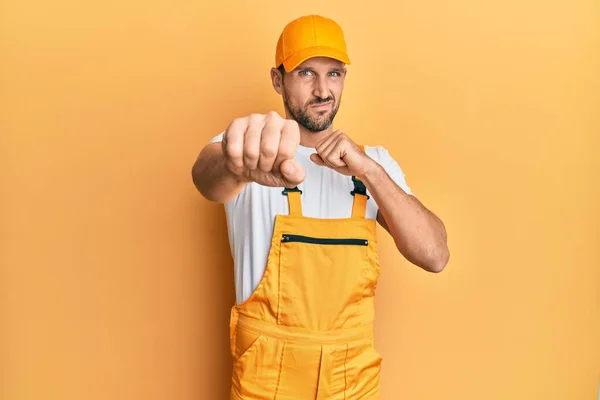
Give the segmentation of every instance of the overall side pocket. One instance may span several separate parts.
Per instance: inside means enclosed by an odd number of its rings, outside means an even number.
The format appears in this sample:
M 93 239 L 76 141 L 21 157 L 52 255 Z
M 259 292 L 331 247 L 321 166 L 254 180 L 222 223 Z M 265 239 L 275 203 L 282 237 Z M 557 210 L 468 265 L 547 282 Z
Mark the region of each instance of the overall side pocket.
M 276 355 L 278 349 L 277 342 L 273 339 L 267 336 L 257 333 L 249 331 L 238 326 L 236 335 L 235 354 L 233 362 L 232 387 L 238 399 L 266 400 L 272 400 L 276 391 L 277 378 L 279 373 L 279 359 Z
M 380 376 L 382 357 L 375 348 L 371 339 L 349 348 L 346 363 L 346 395 L 348 399 L 359 399 L 374 393 L 378 393 L 380 384 Z

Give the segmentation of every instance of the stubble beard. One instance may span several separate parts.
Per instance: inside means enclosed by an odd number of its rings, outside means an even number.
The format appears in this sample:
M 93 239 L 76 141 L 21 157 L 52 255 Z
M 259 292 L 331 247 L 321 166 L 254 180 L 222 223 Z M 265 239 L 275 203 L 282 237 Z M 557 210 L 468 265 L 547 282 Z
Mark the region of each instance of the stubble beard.
M 308 131 L 314 133 L 321 132 L 329 128 L 332 124 L 339 109 L 339 102 L 335 102 L 333 98 L 312 101 L 305 106 L 293 106 L 289 101 L 288 96 L 284 93 L 283 98 L 285 107 L 296 122 Z M 310 105 L 322 103 L 330 100 L 334 101 L 334 108 L 329 113 L 329 115 L 321 115 L 320 118 L 315 118 L 309 115 L 308 108 Z

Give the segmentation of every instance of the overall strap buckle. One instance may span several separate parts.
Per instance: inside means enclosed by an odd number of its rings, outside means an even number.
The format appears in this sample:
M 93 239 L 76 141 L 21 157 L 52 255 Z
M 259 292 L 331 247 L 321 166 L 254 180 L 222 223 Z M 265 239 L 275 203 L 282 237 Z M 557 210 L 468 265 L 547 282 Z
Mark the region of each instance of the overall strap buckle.
M 290 192 L 300 192 L 298 193 L 302 194 L 302 192 L 297 186 L 293 188 L 284 188 L 283 192 L 282 190 L 282 195 L 288 196 L 286 195 Z
M 302 207 L 301 196 L 302 192 L 297 186 L 293 188 L 284 188 L 281 194 L 288 197 L 289 213 L 291 215 L 298 216 L 302 216 Z
M 370 199 L 370 197 L 367 193 L 367 191 L 366 187 L 362 181 L 354 176 L 352 176 L 352 180 L 354 184 L 354 189 L 349 193 L 353 196 L 355 196 L 355 194 L 359 194 L 367 197 L 367 199 Z

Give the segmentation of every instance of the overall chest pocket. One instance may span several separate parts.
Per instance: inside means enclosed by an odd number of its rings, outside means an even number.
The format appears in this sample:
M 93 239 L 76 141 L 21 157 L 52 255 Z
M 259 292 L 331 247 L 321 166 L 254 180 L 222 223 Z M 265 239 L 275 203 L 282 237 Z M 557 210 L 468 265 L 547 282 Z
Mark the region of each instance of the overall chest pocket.
M 357 237 L 321 237 L 317 235 L 300 235 L 290 234 L 282 234 L 280 246 L 279 273 L 278 323 L 282 325 L 296 326 L 309 329 L 326 330 L 339 328 L 340 320 L 344 319 L 346 314 L 355 312 L 361 300 L 367 293 L 373 277 L 369 255 L 369 239 Z

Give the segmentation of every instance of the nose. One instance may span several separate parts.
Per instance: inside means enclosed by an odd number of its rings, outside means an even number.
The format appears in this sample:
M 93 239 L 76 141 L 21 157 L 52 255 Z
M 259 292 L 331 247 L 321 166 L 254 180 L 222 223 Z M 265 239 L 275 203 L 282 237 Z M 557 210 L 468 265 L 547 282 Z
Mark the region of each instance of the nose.
M 324 99 L 329 97 L 329 91 L 327 77 L 323 76 L 319 76 L 318 78 L 314 80 L 314 86 L 313 95 L 322 99 Z

